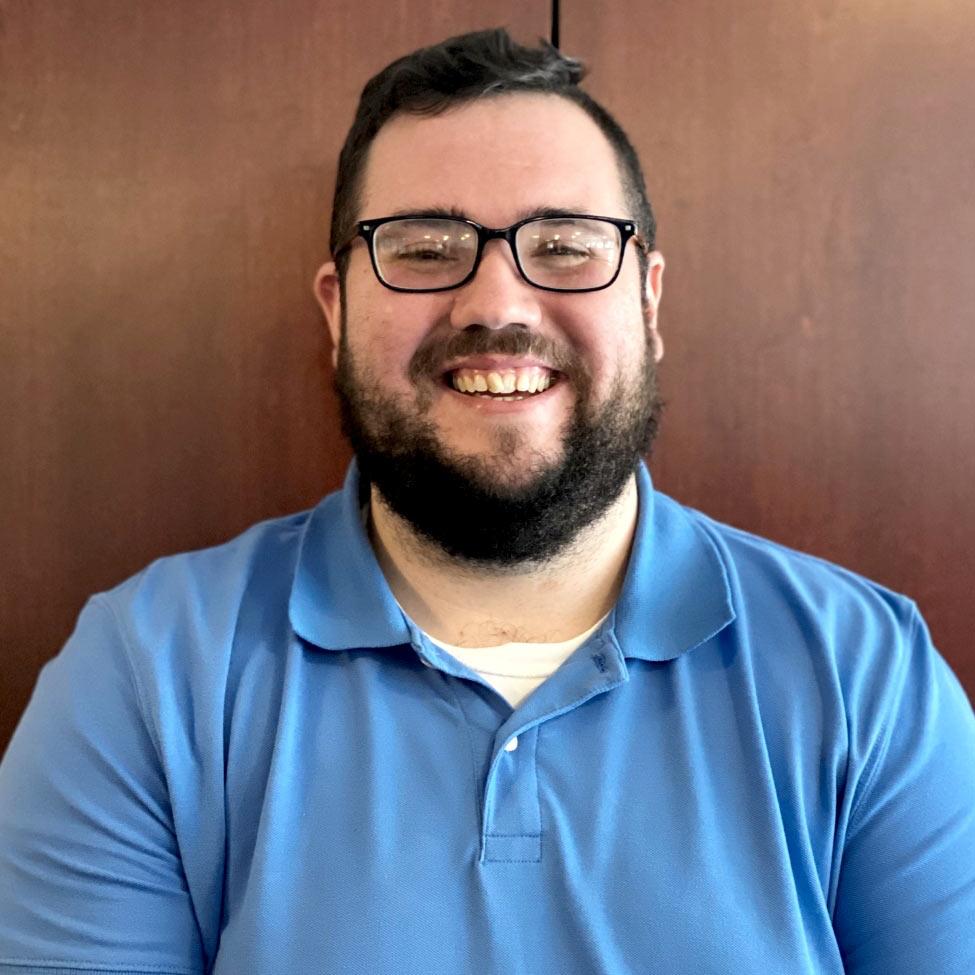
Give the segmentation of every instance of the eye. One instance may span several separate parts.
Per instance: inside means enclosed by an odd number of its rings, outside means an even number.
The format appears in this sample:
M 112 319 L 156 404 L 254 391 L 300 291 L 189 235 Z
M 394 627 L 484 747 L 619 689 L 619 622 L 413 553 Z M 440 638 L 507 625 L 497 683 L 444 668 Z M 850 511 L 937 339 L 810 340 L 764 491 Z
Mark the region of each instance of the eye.
M 441 262 L 453 259 L 449 245 L 445 245 L 441 242 L 422 241 L 417 243 L 401 245 L 394 256 L 396 259 L 419 263 L 434 262 Z
M 399 228 L 400 233 L 388 234 L 379 241 L 379 253 L 383 260 L 415 268 L 423 267 L 428 268 L 456 262 L 465 258 L 468 242 L 455 232 L 448 230 L 420 228 Z
M 590 266 L 601 265 L 615 260 L 618 253 L 618 236 L 613 225 L 597 218 L 569 217 L 546 219 L 528 223 L 520 230 L 518 244 L 524 261 L 550 273 L 574 271 Z
M 542 241 L 535 254 L 542 255 L 563 256 L 567 255 L 588 256 L 590 252 L 589 249 L 578 242 L 568 240 L 556 239 L 544 241 Z
M 593 255 L 590 249 L 580 242 L 559 237 L 547 239 L 540 238 L 534 241 L 530 253 L 531 260 L 554 264 L 569 265 L 581 263 L 591 259 Z

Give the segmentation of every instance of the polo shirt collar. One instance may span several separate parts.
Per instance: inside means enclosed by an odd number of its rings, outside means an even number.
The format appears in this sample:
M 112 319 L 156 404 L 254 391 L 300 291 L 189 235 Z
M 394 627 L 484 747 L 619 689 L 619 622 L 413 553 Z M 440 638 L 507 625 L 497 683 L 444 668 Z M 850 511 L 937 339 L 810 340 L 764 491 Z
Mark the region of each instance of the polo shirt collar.
M 638 524 L 623 585 L 612 620 L 618 642 L 625 655 L 652 661 L 671 660 L 697 647 L 735 620 L 731 591 L 724 562 L 715 543 L 703 528 L 701 516 L 654 489 L 647 466 L 641 461 L 637 473 L 639 504 Z
M 298 636 L 320 647 L 338 650 L 410 644 L 411 636 L 404 615 L 396 602 L 374 554 L 361 515 L 359 499 L 359 471 L 354 459 L 348 470 L 342 490 L 327 496 L 311 513 L 303 531 L 289 606 L 291 624 Z
M 703 643 L 735 618 L 725 567 L 716 546 L 687 510 L 654 489 L 647 466 L 641 462 L 637 471 L 639 508 L 637 529 L 620 597 L 605 625 L 613 630 L 624 655 L 655 661 L 670 660 Z M 323 649 L 339 650 L 396 646 L 411 643 L 411 630 L 380 569 L 361 518 L 359 502 L 359 471 L 353 460 L 341 491 L 329 495 L 311 512 L 303 530 L 289 605 L 291 624 L 298 636 Z

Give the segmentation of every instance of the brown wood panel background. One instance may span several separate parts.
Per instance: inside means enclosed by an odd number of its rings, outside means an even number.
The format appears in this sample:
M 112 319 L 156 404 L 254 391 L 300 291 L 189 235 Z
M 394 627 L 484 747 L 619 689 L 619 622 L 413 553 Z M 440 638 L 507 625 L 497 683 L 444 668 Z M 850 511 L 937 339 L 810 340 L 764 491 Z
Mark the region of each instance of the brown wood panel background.
M 116 584 L 157 556 L 223 541 L 258 520 L 307 507 L 341 482 L 350 453 L 339 437 L 326 334 L 311 292 L 314 272 L 327 255 L 328 223 L 336 157 L 364 81 L 395 56 L 454 33 L 505 23 L 523 41 L 549 35 L 549 0 L 341 0 L 208 0 L 195 4 L 123 0 L 0 1 L 0 553 L 0 749 L 6 745 L 43 662 L 59 650 L 88 594 Z
M 638 144 L 660 222 L 659 244 L 667 260 L 660 322 L 667 351 L 660 370 L 668 406 L 653 466 L 657 486 L 716 517 L 843 564 L 917 599 L 939 646 L 973 696 L 975 685 L 975 178 L 975 4 L 952 0 L 748 0 L 658 0 L 651 2 L 562 0 L 562 48 L 592 62 L 589 89 L 611 107 Z
M 395 55 L 458 31 L 506 23 L 524 40 L 548 33 L 549 3 L 476 0 L 314 3 L 309 0 L 213 0 L 193 5 L 127 0 L 0 1 L 0 599 L 0 748 L 6 742 L 44 661 L 58 651 L 87 595 L 115 584 L 159 555 L 219 542 L 257 520 L 307 507 L 340 482 L 350 452 L 338 436 L 326 337 L 309 289 L 324 254 L 335 159 L 363 80 Z M 590 89 L 618 114 L 644 156 L 665 255 L 663 382 L 670 404 L 653 467 L 660 487 L 717 517 L 845 564 L 918 599 L 941 648 L 970 690 L 974 690 L 975 560 L 975 276 L 970 269 L 975 231 L 974 6 L 950 0 L 751 0 L 746 5 L 699 0 L 587 4 L 561 0 L 562 47 L 592 62 Z

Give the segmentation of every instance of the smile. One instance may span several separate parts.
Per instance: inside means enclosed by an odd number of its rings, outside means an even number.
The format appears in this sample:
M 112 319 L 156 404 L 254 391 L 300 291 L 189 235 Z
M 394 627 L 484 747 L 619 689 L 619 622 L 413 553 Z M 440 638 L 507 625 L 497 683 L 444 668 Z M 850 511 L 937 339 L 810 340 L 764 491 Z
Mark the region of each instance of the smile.
M 533 366 L 515 369 L 495 370 L 485 370 L 465 368 L 455 370 L 447 374 L 445 378 L 452 389 L 464 394 L 489 398 L 502 397 L 520 399 L 542 393 L 556 381 L 556 374 L 545 368 Z

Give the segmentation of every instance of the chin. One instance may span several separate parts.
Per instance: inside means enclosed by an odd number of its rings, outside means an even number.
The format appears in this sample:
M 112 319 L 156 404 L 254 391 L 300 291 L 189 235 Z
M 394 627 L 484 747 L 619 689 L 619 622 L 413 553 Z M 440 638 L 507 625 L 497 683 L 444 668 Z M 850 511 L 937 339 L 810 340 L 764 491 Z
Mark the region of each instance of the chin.
M 449 466 L 461 477 L 484 491 L 505 494 L 518 494 L 530 489 L 559 467 L 563 461 L 564 451 L 549 451 L 523 444 L 493 445 L 491 450 L 478 452 L 469 450 L 445 452 L 449 459 Z

